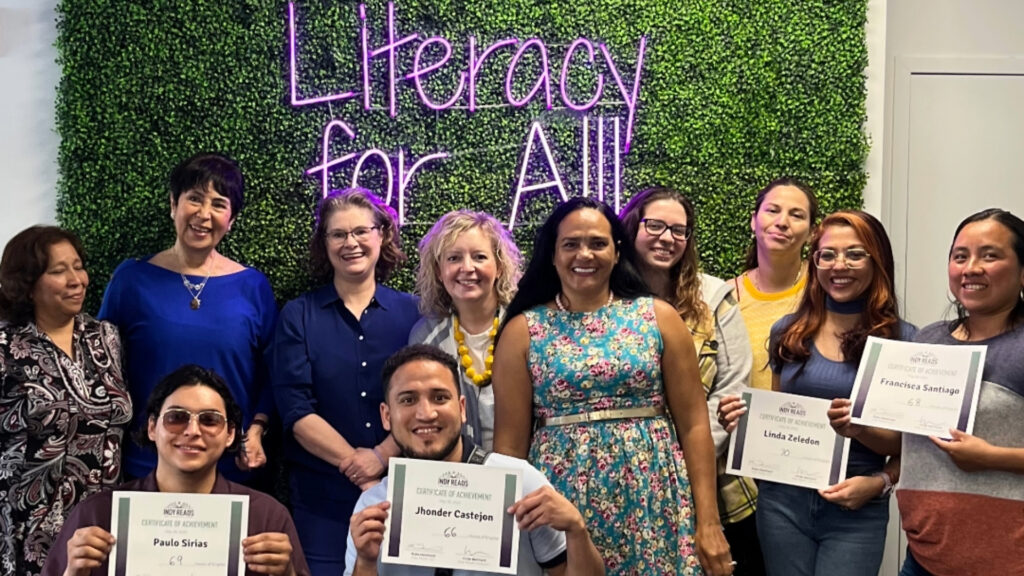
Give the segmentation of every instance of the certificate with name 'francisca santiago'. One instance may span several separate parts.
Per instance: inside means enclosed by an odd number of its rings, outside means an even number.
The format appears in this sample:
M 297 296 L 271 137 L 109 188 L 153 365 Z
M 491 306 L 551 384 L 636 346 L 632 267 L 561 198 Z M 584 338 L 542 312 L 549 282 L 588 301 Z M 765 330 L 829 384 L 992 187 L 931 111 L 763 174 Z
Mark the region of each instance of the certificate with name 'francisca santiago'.
M 908 342 L 869 337 L 866 343 L 852 393 L 851 422 L 915 434 L 949 438 L 949 429 L 954 428 L 972 434 L 987 347 L 983 345 L 940 345 Z
M 521 497 L 521 471 L 471 464 L 398 458 L 392 458 L 389 463 L 388 500 L 392 503 L 387 519 L 381 557 L 381 562 L 431 567 L 471 570 L 504 574 L 516 574 L 520 533 L 514 517 L 505 511 Z
M 114 491 L 112 502 L 111 532 L 117 540 L 110 554 L 109 576 L 242 576 L 246 570 L 240 541 L 247 536 L 249 495 Z
M 731 438 L 727 460 L 727 473 L 808 488 L 821 489 L 845 480 L 849 440 L 837 434 L 830 426 L 827 414 L 831 401 L 823 399 L 757 389 L 748 389 L 741 394 L 747 408 Z

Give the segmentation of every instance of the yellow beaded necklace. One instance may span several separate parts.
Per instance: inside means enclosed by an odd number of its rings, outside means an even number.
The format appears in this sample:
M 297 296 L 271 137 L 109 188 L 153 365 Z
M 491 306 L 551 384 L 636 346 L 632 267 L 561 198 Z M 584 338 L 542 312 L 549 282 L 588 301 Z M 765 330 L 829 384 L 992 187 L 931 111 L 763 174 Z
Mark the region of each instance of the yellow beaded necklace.
M 457 316 L 453 317 L 454 327 L 454 337 L 457 344 L 457 351 L 460 356 L 460 361 L 465 371 L 466 376 L 478 387 L 484 386 L 492 378 L 492 367 L 494 359 L 494 345 L 499 325 L 499 319 L 496 315 L 494 319 L 492 328 L 489 333 L 490 342 L 488 346 L 484 363 L 485 370 L 483 374 L 477 373 L 473 367 L 473 360 L 469 354 L 469 350 L 465 343 L 465 336 L 462 331 Z

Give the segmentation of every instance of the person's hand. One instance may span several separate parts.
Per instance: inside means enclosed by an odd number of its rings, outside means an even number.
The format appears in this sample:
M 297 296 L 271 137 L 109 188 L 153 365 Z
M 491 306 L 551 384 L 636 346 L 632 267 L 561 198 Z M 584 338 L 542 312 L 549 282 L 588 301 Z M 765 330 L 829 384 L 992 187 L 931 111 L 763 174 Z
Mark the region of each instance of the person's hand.
M 851 410 L 852 402 L 848 399 L 840 398 L 836 398 L 832 400 L 829 410 L 827 412 L 830 424 L 836 433 L 842 436 L 850 438 L 855 438 L 859 436 L 863 430 L 863 426 L 851 423 Z
M 94 568 L 98 568 L 107 558 L 115 541 L 114 537 L 107 531 L 97 526 L 92 526 L 77 529 L 67 543 L 67 566 L 63 576 L 89 576 Z
M 729 545 L 720 524 L 707 524 L 698 526 L 695 536 L 696 549 L 699 560 L 707 576 L 732 576 L 736 566 L 732 561 Z
M 262 467 L 268 462 L 262 444 L 263 430 L 262 426 L 250 426 L 243 441 L 241 449 L 236 457 L 236 464 L 239 469 L 245 471 Z
M 731 433 L 738 425 L 738 420 L 747 410 L 746 404 L 740 396 L 736 395 L 726 395 L 720 401 L 717 410 L 717 418 L 720 425 L 724 428 L 727 433 Z
M 881 495 L 885 486 L 884 479 L 873 476 L 854 476 L 827 488 L 818 491 L 822 498 L 845 509 L 856 510 L 872 499 Z
M 291 559 L 293 547 L 287 534 L 276 532 L 265 532 L 242 539 L 243 554 L 248 570 L 262 574 L 268 574 L 276 576 L 294 576 L 295 572 Z
M 507 512 L 515 516 L 521 531 L 528 531 L 545 526 L 567 533 L 586 530 L 586 525 L 581 514 L 576 507 L 550 485 L 545 485 L 527 495 L 508 508 Z
M 965 471 L 972 472 L 991 468 L 991 453 L 994 448 L 991 444 L 981 438 L 950 428 L 951 440 L 944 440 L 933 436 L 929 437 L 935 445 L 948 454 L 959 468 Z
M 386 469 L 380 458 L 370 448 L 356 448 L 353 454 L 341 462 L 339 469 L 353 483 L 361 487 L 365 485 L 371 485 L 384 474 Z
M 385 501 L 365 508 L 350 518 L 350 531 L 359 561 L 368 565 L 376 566 L 384 536 L 385 524 L 390 506 L 389 502 Z

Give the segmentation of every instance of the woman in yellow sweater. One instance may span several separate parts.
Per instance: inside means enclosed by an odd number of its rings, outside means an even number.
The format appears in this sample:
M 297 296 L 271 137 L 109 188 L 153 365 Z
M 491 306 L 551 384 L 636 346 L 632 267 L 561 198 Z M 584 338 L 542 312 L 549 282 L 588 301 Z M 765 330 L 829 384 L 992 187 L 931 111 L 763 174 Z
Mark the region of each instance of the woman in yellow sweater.
M 749 334 L 753 356 L 751 383 L 754 388 L 771 389 L 771 372 L 769 368 L 767 344 L 771 327 L 781 317 L 795 310 L 806 283 L 806 263 L 803 259 L 803 250 L 813 231 L 818 218 L 818 203 L 814 194 L 807 185 L 793 178 L 783 177 L 772 181 L 757 194 L 750 224 L 754 239 L 747 255 L 745 272 L 733 280 L 740 310 Z

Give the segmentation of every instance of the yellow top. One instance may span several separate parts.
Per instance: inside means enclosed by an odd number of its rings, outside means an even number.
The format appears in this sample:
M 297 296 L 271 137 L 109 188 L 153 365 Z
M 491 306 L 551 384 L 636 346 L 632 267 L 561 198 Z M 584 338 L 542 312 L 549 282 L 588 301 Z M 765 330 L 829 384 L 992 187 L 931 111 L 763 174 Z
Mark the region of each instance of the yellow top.
M 741 282 L 736 282 L 738 305 L 749 334 L 753 356 L 753 363 L 751 373 L 751 387 L 770 390 L 772 381 L 772 371 L 768 364 L 768 342 L 772 325 L 782 317 L 794 311 L 799 302 L 806 284 L 806 274 L 802 273 L 796 283 L 785 291 L 773 293 L 763 293 L 755 287 L 748 274 L 743 273 Z

